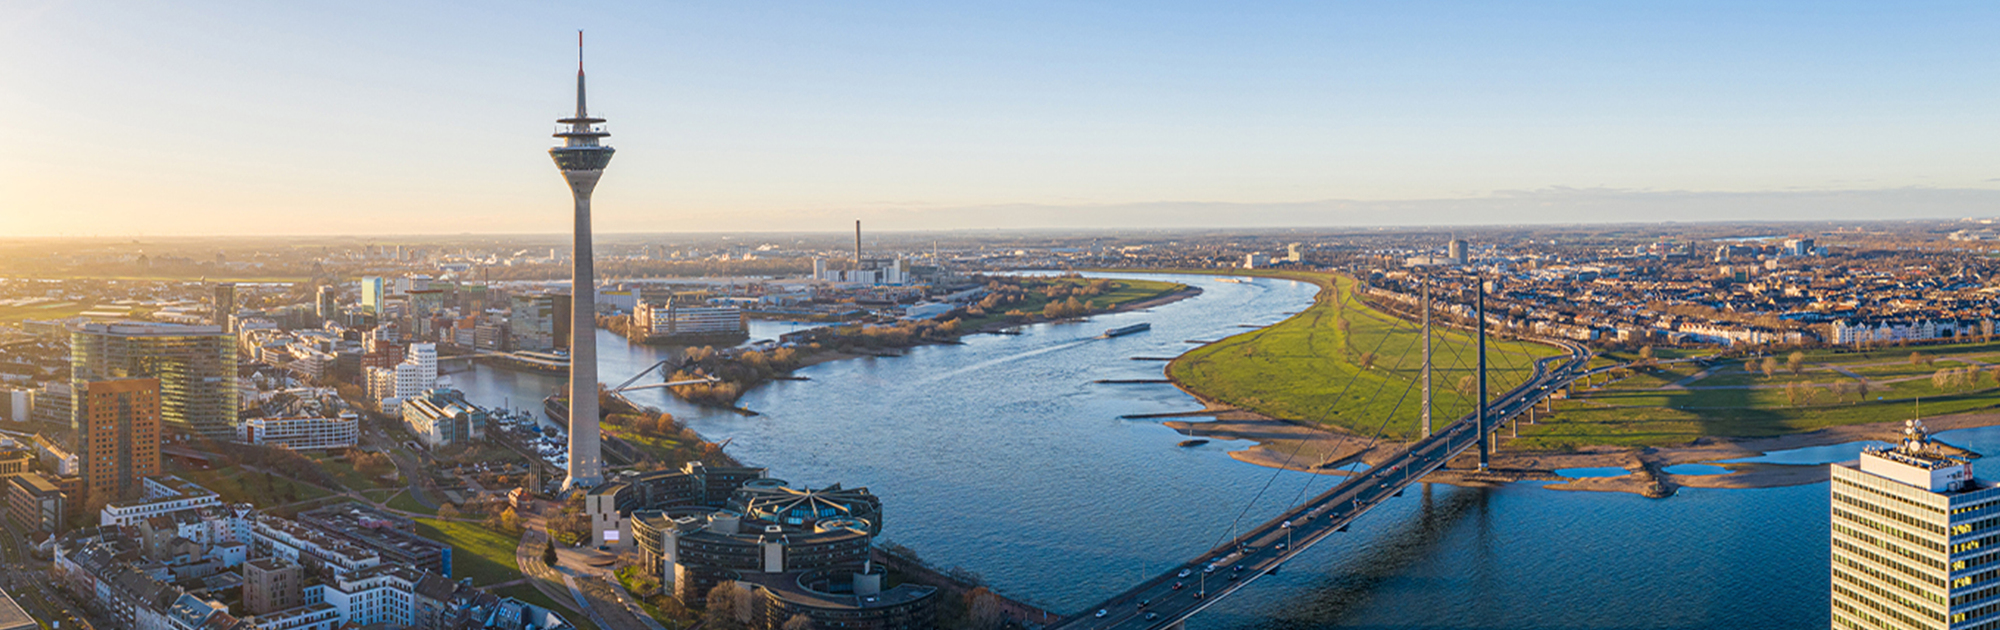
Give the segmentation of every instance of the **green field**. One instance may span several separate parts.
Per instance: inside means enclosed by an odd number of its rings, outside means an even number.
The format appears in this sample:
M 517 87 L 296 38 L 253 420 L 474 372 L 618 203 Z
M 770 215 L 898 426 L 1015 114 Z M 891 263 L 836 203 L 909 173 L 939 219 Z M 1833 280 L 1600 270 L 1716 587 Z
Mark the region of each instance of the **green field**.
M 250 472 L 235 466 L 216 469 L 187 471 L 179 474 L 218 494 L 224 503 L 246 502 L 266 507 L 329 496 L 328 492 L 307 484 L 298 483 L 284 477 L 261 472 Z
M 1354 298 L 1352 278 L 1300 272 L 1255 274 L 1313 282 L 1323 288 L 1312 306 L 1285 321 L 1197 348 L 1169 364 L 1168 372 L 1178 383 L 1209 398 L 1273 417 L 1327 424 L 1361 434 L 1408 440 L 1420 432 L 1422 337 L 1419 326 L 1375 309 Z M 1471 334 L 1435 325 L 1433 332 L 1434 426 L 1439 426 L 1473 410 L 1471 391 L 1457 391 L 1463 378 L 1476 373 L 1476 348 Z M 1559 348 L 1535 343 L 1488 338 L 1489 391 L 1496 396 L 1532 376 L 1535 359 L 1564 354 Z
M 453 579 L 472 577 L 477 585 L 483 586 L 517 580 L 523 577 L 515 561 L 516 539 L 471 523 L 419 518 L 417 522 L 417 534 L 453 546 Z
M 1768 377 L 1761 370 L 1762 356 L 1719 359 L 1708 365 L 1682 363 L 1633 369 L 1634 375 L 1593 388 L 1578 388 L 1575 397 L 1557 404 L 1557 415 L 1536 425 L 1522 425 L 1519 438 L 1508 446 L 1529 449 L 1565 449 L 1601 444 L 1640 446 L 1683 444 L 1702 437 L 1762 437 L 1811 431 L 1832 426 L 1904 420 L 1916 416 L 1920 399 L 1922 416 L 1989 410 L 2000 405 L 2000 385 L 1990 368 L 1967 382 L 1940 387 L 1932 378 L 1940 370 L 1961 370 L 1989 360 L 2000 347 L 2000 343 L 1971 343 L 1857 352 L 1850 349 L 1819 349 L 1803 351 L 1802 369 L 1796 375 L 1786 367 L 1791 352 L 1775 352 L 1776 370 Z M 1706 368 L 1707 374 L 1676 387 L 1666 387 Z M 1854 389 L 1859 382 L 1847 372 L 1867 379 L 1866 394 Z M 1745 359 L 1756 362 L 1758 370 L 1745 370 Z M 1913 351 L 1925 359 L 1914 364 L 1909 360 Z
M 401 487 L 397 482 L 374 479 L 362 474 L 351 465 L 348 460 L 325 454 L 312 454 L 307 456 L 320 465 L 322 469 L 335 477 L 344 485 L 351 489 L 363 491 L 385 488 Z
M 430 514 L 434 515 L 437 510 L 423 506 L 409 491 L 402 491 L 386 502 L 387 507 L 414 513 Z

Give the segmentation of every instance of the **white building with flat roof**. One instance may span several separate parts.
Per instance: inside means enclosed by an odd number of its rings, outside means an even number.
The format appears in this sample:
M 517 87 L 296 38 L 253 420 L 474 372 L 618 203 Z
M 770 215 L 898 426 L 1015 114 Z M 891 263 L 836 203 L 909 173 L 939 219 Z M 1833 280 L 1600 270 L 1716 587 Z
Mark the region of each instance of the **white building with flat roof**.
M 145 497 L 137 500 L 114 502 L 105 505 L 100 511 L 100 526 L 117 526 L 132 525 L 152 517 L 222 505 L 218 495 L 202 486 L 173 475 L 159 475 L 142 479 Z
M 1931 442 L 1920 421 L 1910 420 L 1901 445 L 1863 452 L 1858 461 L 1831 465 L 1831 616 L 1833 628 L 2000 629 L 2000 548 L 2000 488 L 1974 479 L 1969 463 Z
M 239 429 L 239 441 L 247 444 L 284 446 L 292 450 L 320 450 L 353 447 L 358 441 L 358 414 L 347 412 L 333 417 L 252 418 L 243 421 Z

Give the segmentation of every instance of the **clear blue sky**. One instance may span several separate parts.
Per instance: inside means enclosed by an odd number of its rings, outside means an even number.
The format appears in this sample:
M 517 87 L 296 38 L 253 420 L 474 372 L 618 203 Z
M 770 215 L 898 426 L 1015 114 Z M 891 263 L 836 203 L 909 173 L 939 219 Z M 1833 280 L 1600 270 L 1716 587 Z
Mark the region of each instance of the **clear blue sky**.
M 2000 3 L 1749 2 L 722 2 L 478 3 L 104 2 L 0 1 L 0 233 L 25 235 L 356 234 L 565 231 L 567 194 L 545 152 L 554 120 L 573 102 L 574 30 L 586 29 L 594 111 L 609 118 L 618 155 L 597 194 L 600 231 L 837 230 L 858 216 L 886 229 L 1081 227 L 1155 221 L 1161 226 L 1405 224 L 1523 221 L 1996 215 L 2000 172 Z

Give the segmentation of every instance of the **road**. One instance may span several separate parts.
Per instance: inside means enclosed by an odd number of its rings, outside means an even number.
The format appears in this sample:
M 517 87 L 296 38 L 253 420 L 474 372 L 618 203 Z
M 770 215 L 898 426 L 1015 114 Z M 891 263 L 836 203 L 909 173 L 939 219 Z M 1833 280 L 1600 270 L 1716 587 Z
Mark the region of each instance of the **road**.
M 1449 425 L 1445 430 L 1411 445 L 1407 450 L 1367 473 L 1354 475 L 1329 491 L 1180 566 L 1176 567 L 1077 615 L 1053 625 L 1049 629 L 1115 629 L 1170 628 L 1263 575 L 1276 572 L 1285 561 L 1336 532 L 1345 531 L 1349 524 L 1373 507 L 1400 495 L 1405 487 L 1447 464 L 1453 457 L 1477 444 L 1480 436 L 1472 414 Z M 1497 429 L 1503 420 L 1523 412 L 1563 384 L 1582 375 L 1589 351 L 1581 345 L 1563 342 L 1568 355 L 1537 360 L 1535 377 L 1496 399 L 1489 408 L 1490 428 Z M 1561 368 L 1550 370 L 1551 362 L 1566 361 Z
M 29 540 L 21 535 L 12 522 L 5 522 L 5 541 L 0 543 L 0 556 L 4 556 L 4 569 L 0 569 L 0 582 L 4 582 L 7 591 L 33 618 L 46 622 L 61 622 L 63 627 L 90 630 L 95 627 L 117 627 L 105 619 L 94 619 L 81 607 L 71 600 L 69 595 L 56 587 L 50 576 L 49 563 L 40 561 L 29 554 L 24 541 Z

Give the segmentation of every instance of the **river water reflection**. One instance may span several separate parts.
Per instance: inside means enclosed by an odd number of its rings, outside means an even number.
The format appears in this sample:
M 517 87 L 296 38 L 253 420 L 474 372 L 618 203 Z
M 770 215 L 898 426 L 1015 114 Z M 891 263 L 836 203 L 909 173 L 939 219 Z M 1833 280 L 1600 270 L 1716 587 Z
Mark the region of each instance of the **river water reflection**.
M 1248 444 L 1222 441 L 1188 449 L 1175 446 L 1183 437 L 1151 420 L 1121 420 L 1122 415 L 1198 409 L 1200 405 L 1168 384 L 1093 384 L 1094 379 L 1159 379 L 1163 363 L 1130 357 L 1169 357 L 1193 347 L 1187 340 L 1213 340 L 1280 319 L 1311 304 L 1313 286 L 1268 278 L 1240 284 L 1208 277 L 1137 275 L 1199 285 L 1204 295 L 1145 311 L 1097 317 L 1085 323 L 1030 325 L 1019 335 L 976 335 L 962 345 L 919 347 L 904 357 L 837 361 L 800 370 L 810 381 L 774 383 L 747 394 L 741 404 L 764 414 L 750 418 L 681 404 L 657 389 L 633 394 L 636 400 L 669 410 L 710 440 L 730 439 L 729 452 L 796 484 L 866 486 L 884 499 L 885 538 L 910 546 L 935 563 L 971 568 L 1003 592 L 1069 613 L 1078 610 L 1225 540 L 1233 523 L 1255 524 L 1330 486 L 1334 478 L 1273 471 L 1236 462 L 1226 452 Z M 1188 624 L 1197 628 L 1585 628 L 1805 628 L 1825 625 L 1827 603 L 1827 499 L 1824 485 L 1745 491 L 1686 490 L 1666 501 L 1621 494 L 1561 492 L 1517 483 L 1493 490 L 1432 486 L 1393 502 Z M 561 384 L 559 376 L 481 368 L 453 376 L 476 403 L 531 408 Z M 615 383 L 658 360 L 662 350 L 631 345 L 600 332 L 600 373 Z M 1109 327 L 1151 322 L 1149 333 L 1095 340 Z M 771 338 L 796 326 L 758 321 L 752 338 Z

